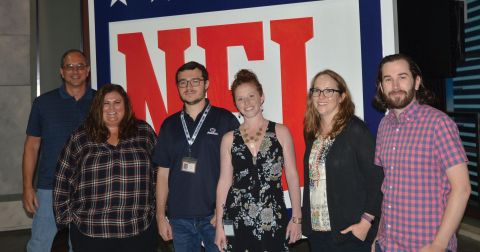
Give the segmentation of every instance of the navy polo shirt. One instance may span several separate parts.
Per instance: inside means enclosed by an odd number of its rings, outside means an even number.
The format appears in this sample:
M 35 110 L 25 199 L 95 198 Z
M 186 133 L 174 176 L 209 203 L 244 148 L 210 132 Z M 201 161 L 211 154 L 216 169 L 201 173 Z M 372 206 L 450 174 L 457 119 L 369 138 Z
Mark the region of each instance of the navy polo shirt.
M 155 149 L 153 159 L 154 163 L 158 166 L 170 169 L 169 174 L 168 185 L 169 191 L 167 200 L 168 216 L 171 218 L 181 218 L 204 217 L 211 215 L 215 209 L 216 189 L 220 171 L 220 146 L 223 135 L 228 132 L 239 127 L 239 123 L 236 117 L 230 112 L 222 108 L 212 106 L 191 148 L 192 156 L 197 159 L 196 173 L 192 173 L 181 171 L 182 158 L 188 156 L 188 143 L 182 125 L 180 117 L 181 112 L 178 112 L 167 118 L 162 124 Z M 203 114 L 205 109 L 198 115 L 195 121 L 185 112 L 185 121 L 191 137 Z
M 72 132 L 79 127 L 84 120 L 88 112 L 95 91 L 88 86 L 84 96 L 77 101 L 67 93 L 66 88 L 64 83 L 61 87 L 48 92 L 36 98 L 33 103 L 27 127 L 26 134 L 30 136 L 41 137 L 40 155 L 38 161 L 38 175 L 37 188 L 53 190 L 53 181 L 57 160 L 62 149 Z

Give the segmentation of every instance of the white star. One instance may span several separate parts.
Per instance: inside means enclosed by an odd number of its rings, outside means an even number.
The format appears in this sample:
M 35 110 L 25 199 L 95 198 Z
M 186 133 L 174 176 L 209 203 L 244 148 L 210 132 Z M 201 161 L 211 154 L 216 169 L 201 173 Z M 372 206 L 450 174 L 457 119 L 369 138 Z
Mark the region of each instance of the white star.
M 127 6 L 127 4 L 126 0 L 111 0 L 111 7 L 118 1 L 122 2 L 124 4 Z

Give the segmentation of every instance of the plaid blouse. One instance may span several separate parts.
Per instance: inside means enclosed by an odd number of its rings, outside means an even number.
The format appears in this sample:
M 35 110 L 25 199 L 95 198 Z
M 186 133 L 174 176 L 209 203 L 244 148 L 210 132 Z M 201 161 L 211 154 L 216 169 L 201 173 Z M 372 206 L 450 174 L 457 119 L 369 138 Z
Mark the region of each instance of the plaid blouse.
M 121 139 L 116 147 L 105 142 L 99 143 L 88 140 L 85 128 L 81 127 L 74 132 L 62 151 L 57 164 L 53 193 L 53 203 L 56 225 L 63 226 L 73 223 L 79 230 L 87 236 L 101 238 L 122 238 L 134 236 L 147 229 L 152 222 L 155 214 L 155 176 L 156 170 L 151 160 L 151 155 L 156 142 L 156 136 L 154 131 L 145 121 L 137 121 L 137 135 L 128 139 Z
M 383 167 L 385 174 L 382 190 L 384 196 L 382 206 L 382 214 L 378 236 L 380 245 L 383 251 L 415 251 L 433 241 L 441 223 L 447 201 L 447 197 L 451 189 L 445 171 L 450 167 L 468 161 L 463 148 L 456 125 L 447 115 L 429 106 L 415 102 L 401 113 L 398 120 L 393 112 L 389 112 L 382 120 L 379 127 L 376 146 L 375 164 Z M 448 243 L 448 250 L 456 251 L 456 239 L 455 234 Z

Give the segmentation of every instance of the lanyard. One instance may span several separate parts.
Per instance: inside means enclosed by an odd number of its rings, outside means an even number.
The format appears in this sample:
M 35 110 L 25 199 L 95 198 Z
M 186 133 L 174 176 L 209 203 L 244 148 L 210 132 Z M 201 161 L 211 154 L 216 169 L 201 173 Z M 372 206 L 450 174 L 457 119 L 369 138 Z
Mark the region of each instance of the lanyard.
M 193 144 L 198 134 L 200 129 L 202 126 L 209 111 L 211 107 L 211 104 L 208 104 L 207 108 L 205 109 L 199 122 L 195 129 L 194 133 L 193 134 L 191 138 L 185 121 L 184 111 L 182 111 L 181 116 L 181 120 L 183 128 L 187 141 L 189 145 L 189 154 L 191 157 L 191 147 Z

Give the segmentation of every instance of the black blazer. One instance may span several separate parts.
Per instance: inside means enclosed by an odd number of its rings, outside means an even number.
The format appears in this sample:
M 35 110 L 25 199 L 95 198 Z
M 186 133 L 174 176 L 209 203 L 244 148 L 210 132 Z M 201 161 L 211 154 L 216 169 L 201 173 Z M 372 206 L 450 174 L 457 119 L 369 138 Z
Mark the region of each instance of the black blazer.
M 357 117 L 353 116 L 342 131 L 336 138 L 327 155 L 326 161 L 327 200 L 332 234 L 335 243 L 341 243 L 355 239 L 351 234 L 343 235 L 339 232 L 351 225 L 359 222 L 363 213 L 366 212 L 375 216 L 375 220 L 367 236 L 366 241 L 373 241 L 377 233 L 381 210 L 382 195 L 381 190 L 384 175 L 381 167 L 374 165 L 375 140 L 363 121 Z M 306 150 L 304 156 L 304 185 L 302 215 L 303 220 L 302 225 L 302 232 L 307 236 L 312 232 L 311 225 L 311 221 L 309 179 L 309 166 L 308 162 L 312 146 L 314 139 L 306 139 Z

